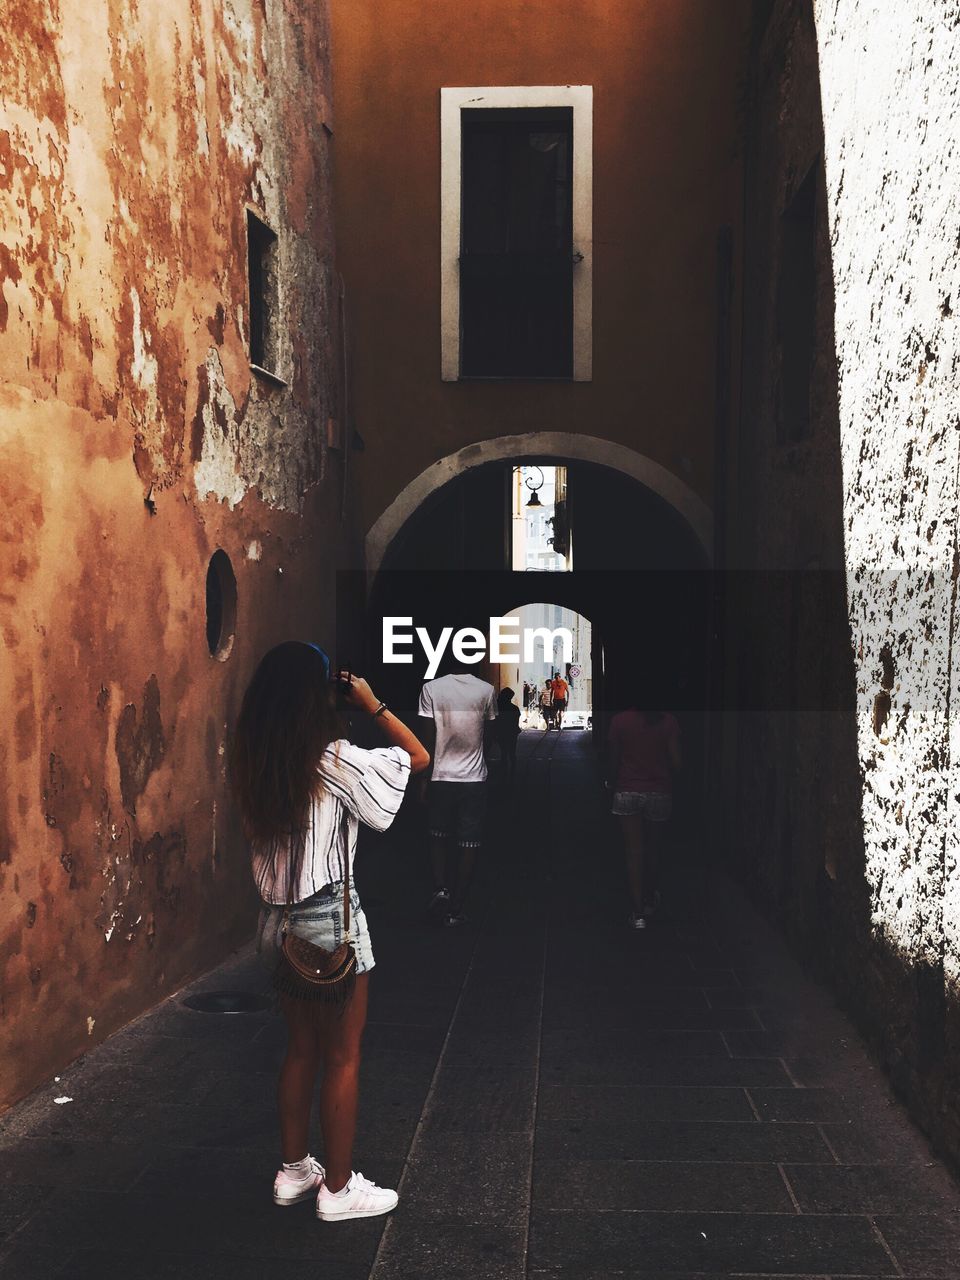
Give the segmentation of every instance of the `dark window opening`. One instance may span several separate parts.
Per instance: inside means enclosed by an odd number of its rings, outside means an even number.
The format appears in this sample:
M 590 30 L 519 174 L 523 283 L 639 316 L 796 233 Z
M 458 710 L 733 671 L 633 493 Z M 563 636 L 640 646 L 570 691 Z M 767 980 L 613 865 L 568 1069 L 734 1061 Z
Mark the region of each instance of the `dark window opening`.
M 230 655 L 235 636 L 237 605 L 237 583 L 229 557 L 223 550 L 218 549 L 211 558 L 206 577 L 206 629 L 209 652 L 216 660 L 224 661 Z
M 250 343 L 250 362 L 260 370 L 279 378 L 278 333 L 279 293 L 278 270 L 278 238 L 275 232 L 251 211 L 247 210 Z
M 781 443 L 795 442 L 808 437 L 810 430 L 810 388 L 815 349 L 816 291 L 816 188 L 820 167 L 818 162 L 811 169 L 785 211 L 782 220 L 780 276 L 779 280 L 777 326 L 780 355 L 780 379 L 778 403 L 778 433 Z
M 469 109 L 462 111 L 462 190 L 460 280 L 461 325 L 461 377 L 572 378 L 573 365 L 572 108 L 532 109 Z

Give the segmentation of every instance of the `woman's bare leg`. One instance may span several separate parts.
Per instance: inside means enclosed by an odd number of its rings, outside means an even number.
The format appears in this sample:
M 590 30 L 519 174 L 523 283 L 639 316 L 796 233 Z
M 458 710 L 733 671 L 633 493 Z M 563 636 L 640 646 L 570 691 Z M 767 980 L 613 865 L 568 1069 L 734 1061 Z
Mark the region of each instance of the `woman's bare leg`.
M 647 822 L 645 830 L 646 847 L 645 862 L 646 883 L 645 890 L 648 903 L 654 903 L 659 884 L 663 845 L 666 823 L 662 822 Z
M 623 833 L 628 884 L 635 914 L 643 915 L 644 833 L 642 815 L 621 815 L 618 819 Z
M 286 996 L 281 996 L 280 1003 L 288 1028 L 288 1043 L 278 1082 L 278 1105 L 280 1121 L 282 1157 L 284 1162 L 291 1163 L 303 1159 L 309 1151 L 309 1125 L 313 1096 L 321 1060 L 311 1008 L 306 1002 L 298 1001 Z
M 322 1046 L 324 1073 L 320 1093 L 320 1122 L 323 1133 L 327 1188 L 334 1192 L 341 1190 L 350 1178 L 358 1107 L 361 1042 L 367 1014 L 369 973 L 357 976 L 355 989 L 349 1003 L 342 1013 L 333 1008 L 323 1009 L 319 1041 Z

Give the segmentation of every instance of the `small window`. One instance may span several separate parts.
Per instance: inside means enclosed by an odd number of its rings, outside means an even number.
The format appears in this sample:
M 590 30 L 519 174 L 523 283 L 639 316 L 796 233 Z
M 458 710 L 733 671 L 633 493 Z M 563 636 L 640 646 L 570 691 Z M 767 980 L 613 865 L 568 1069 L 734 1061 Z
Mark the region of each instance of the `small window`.
M 231 653 L 235 636 L 237 605 L 237 583 L 230 559 L 222 549 L 218 549 L 211 558 L 206 576 L 206 629 L 209 652 L 216 660 L 225 661 Z
M 275 232 L 260 218 L 248 208 L 247 216 L 250 346 L 250 363 L 258 371 L 280 380 L 278 338 L 279 296 L 278 257 L 278 238 Z
M 819 162 L 812 167 L 783 214 L 781 233 L 781 254 L 778 299 L 777 329 L 780 352 L 780 379 L 778 399 L 778 434 L 781 443 L 798 442 L 810 434 L 810 384 L 815 352 L 816 286 L 816 188 L 820 167 Z
M 512 487 L 512 566 L 518 571 L 531 568 L 556 572 L 572 571 L 572 540 L 570 534 L 567 469 L 565 465 L 528 465 L 513 466 Z
M 573 374 L 573 110 L 569 107 L 550 108 L 464 109 L 461 114 L 462 136 L 460 290 L 461 376 L 503 378 L 571 378 Z

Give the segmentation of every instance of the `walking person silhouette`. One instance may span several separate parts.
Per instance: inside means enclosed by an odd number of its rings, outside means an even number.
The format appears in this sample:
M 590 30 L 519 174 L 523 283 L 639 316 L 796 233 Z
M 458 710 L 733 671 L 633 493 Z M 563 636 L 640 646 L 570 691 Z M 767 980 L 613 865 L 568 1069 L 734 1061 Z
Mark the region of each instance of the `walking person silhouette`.
M 653 705 L 653 699 L 641 696 L 627 709 L 614 716 L 609 726 L 607 767 L 608 783 L 613 789 L 612 813 L 617 816 L 623 838 L 628 883 L 632 906 L 629 924 L 634 929 L 644 929 L 648 919 L 659 906 L 658 884 L 663 827 L 671 816 L 673 779 L 681 764 L 679 724 L 673 714 L 660 710 L 641 709 Z

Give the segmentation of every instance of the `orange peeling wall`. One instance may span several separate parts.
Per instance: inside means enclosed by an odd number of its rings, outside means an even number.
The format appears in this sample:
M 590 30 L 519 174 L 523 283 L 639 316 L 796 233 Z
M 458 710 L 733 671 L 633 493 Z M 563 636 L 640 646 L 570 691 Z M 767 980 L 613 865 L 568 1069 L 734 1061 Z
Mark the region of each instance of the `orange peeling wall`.
M 335 564 L 351 562 L 353 538 L 341 517 L 344 457 L 327 446 L 327 419 L 342 414 L 330 189 L 328 48 L 325 9 L 291 0 L 85 0 L 84 4 L 24 0 L 7 5 L 7 45 L 0 76 L 0 621 L 2 629 L 0 764 L 0 1104 L 4 1106 L 219 957 L 253 930 L 255 900 L 225 776 L 226 735 L 247 678 L 264 647 L 289 636 L 322 637 L 333 633 Z M 286 387 L 253 376 L 247 363 L 246 202 L 260 209 L 279 233 Z M 237 639 L 226 662 L 210 657 L 205 634 L 205 570 L 217 547 L 228 552 L 238 581 Z

